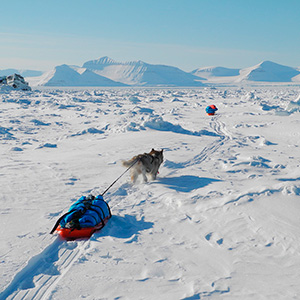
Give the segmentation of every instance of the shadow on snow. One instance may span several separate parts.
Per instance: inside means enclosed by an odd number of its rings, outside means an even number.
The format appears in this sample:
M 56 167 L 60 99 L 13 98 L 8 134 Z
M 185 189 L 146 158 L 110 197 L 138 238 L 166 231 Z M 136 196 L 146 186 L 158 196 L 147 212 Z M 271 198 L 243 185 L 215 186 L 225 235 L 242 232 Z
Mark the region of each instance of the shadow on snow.
M 99 232 L 94 234 L 92 238 L 92 239 L 96 239 L 102 236 L 109 236 L 119 238 L 127 239 L 133 236 L 137 236 L 138 235 L 140 231 L 146 230 L 152 228 L 154 224 L 153 222 L 145 222 L 143 217 L 142 216 L 141 220 L 137 220 L 135 216 L 129 215 L 122 216 L 112 215 L 112 217 L 109 221 L 107 225 Z
M 183 176 L 175 177 L 163 178 L 159 179 L 158 183 L 163 184 L 170 188 L 180 192 L 190 192 L 196 189 L 202 188 L 212 183 L 213 182 L 217 182 L 222 180 L 211 178 L 201 177 L 189 175 L 185 175 Z

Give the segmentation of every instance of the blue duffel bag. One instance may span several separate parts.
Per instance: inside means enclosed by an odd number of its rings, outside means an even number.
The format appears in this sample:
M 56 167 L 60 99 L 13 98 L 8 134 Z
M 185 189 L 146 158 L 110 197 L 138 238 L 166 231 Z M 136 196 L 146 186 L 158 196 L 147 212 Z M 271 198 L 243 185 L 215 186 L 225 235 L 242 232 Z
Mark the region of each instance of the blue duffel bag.
M 107 203 L 106 203 L 101 195 L 95 196 L 89 195 L 91 196 L 83 196 L 78 199 L 70 208 L 68 212 L 63 216 L 59 223 L 62 228 L 73 228 L 77 229 L 89 227 L 94 227 L 102 222 L 104 226 L 104 220 L 111 217 L 110 209 Z

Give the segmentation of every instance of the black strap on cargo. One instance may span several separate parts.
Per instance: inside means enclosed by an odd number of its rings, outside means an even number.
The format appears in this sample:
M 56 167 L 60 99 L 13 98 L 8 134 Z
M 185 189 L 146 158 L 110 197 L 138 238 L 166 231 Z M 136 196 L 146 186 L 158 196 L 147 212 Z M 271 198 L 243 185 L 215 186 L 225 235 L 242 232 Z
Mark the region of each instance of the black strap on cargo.
M 62 219 L 68 215 L 69 214 L 77 210 L 75 209 L 74 209 L 70 211 L 61 216 L 57 221 L 54 226 L 50 233 L 51 234 L 53 234 L 55 230 L 56 230 Z
M 84 209 L 79 211 L 75 208 L 61 216 L 57 221 L 51 231 L 50 234 L 53 234 L 59 225 L 62 219 L 68 215 L 74 212 L 74 217 L 71 219 L 75 222 L 88 210 L 91 205 L 91 201 L 95 199 L 95 196 L 91 195 L 90 194 L 87 198 L 82 201 L 82 202 L 84 205 Z M 74 226 L 76 227 L 80 226 L 78 225 L 79 226 Z M 78 227 L 77 229 L 79 229 Z

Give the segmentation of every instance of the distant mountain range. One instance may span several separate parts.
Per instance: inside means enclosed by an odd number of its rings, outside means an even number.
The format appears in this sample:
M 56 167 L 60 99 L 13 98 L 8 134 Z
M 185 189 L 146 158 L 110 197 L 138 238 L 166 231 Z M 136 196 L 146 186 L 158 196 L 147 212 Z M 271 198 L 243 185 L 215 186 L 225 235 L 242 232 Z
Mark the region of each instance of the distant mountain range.
M 142 86 L 201 86 L 203 85 L 200 80 L 202 79 L 190 73 L 185 72 L 175 67 L 163 65 L 156 65 L 150 64 L 140 61 L 123 63 L 117 62 L 107 57 L 99 58 L 101 59 L 89 61 L 83 64 L 83 68 L 86 68 L 98 74 L 119 82 L 129 85 Z
M 200 68 L 193 71 L 190 73 L 197 76 L 201 76 L 211 83 L 230 83 L 253 82 L 300 82 L 300 69 L 281 65 L 270 61 L 264 61 L 259 64 L 252 67 L 241 69 L 231 69 L 220 67 L 212 67 Z
M 103 57 L 97 60 L 92 60 L 84 63 L 82 67 L 65 65 L 59 66 L 37 78 L 31 79 L 27 78 L 31 85 L 54 86 L 199 86 L 204 86 L 204 84 L 200 81 L 205 79 L 201 78 L 190 73 L 185 72 L 175 67 L 163 65 L 152 65 L 141 61 L 121 63 L 122 62 L 117 62 L 107 57 Z
M 91 60 L 84 63 L 81 67 L 77 66 L 63 65 L 57 66 L 52 70 L 43 74 L 29 75 L 23 75 L 32 86 L 100 86 L 115 87 L 119 86 L 172 87 L 200 87 L 209 84 L 230 84 L 264 82 L 293 82 L 300 83 L 300 69 L 281 65 L 270 61 L 265 61 L 252 67 L 241 69 L 233 69 L 221 67 L 208 67 L 195 69 L 191 72 L 186 72 L 176 67 L 164 65 L 159 65 L 149 64 L 142 61 L 124 62 L 117 62 L 106 56 L 95 60 Z M 40 71 L 23 70 L 23 73 L 33 74 Z
M 251 81 L 276 82 L 293 82 L 300 73 L 296 68 L 292 68 L 287 66 L 280 65 L 270 61 L 265 61 L 255 66 L 240 70 L 240 76 L 239 80 L 242 81 L 246 80 Z
M 97 74 L 89 69 L 77 67 L 75 66 L 61 65 L 56 67 L 52 70 L 43 74 L 43 75 L 35 79 L 36 85 L 45 86 L 111 86 L 109 87 L 118 86 L 126 86 L 125 84 L 118 82 L 112 80 L 106 77 Z M 30 81 L 31 80 L 27 78 Z
M 44 73 L 42 71 L 30 70 L 12 69 L 3 69 L 5 70 L 0 70 L 0 76 L 7 76 L 11 75 L 15 73 L 20 75 L 24 77 L 29 77 L 40 76 Z

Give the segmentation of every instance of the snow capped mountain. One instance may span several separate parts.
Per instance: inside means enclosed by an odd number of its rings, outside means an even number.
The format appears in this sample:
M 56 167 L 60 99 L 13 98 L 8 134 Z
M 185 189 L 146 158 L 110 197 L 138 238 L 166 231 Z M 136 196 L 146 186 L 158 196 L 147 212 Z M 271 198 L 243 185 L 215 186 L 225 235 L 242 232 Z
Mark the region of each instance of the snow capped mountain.
M 126 86 L 125 84 L 118 82 L 114 81 L 110 79 L 97 74 L 87 69 L 85 69 L 81 74 L 81 79 L 82 85 L 87 86 Z
M 84 63 L 83 66 L 85 68 L 91 69 L 102 70 L 106 65 L 121 64 L 119 63 L 118 63 L 112 59 L 106 56 L 105 56 L 95 60 L 91 60 Z
M 195 75 L 196 76 L 207 78 L 214 76 L 216 77 L 231 76 L 238 76 L 239 74 L 240 69 L 235 69 L 220 67 L 206 67 L 204 68 L 199 68 L 192 71 L 191 74 Z
M 173 87 L 196 87 L 207 86 L 203 82 L 214 85 L 223 84 L 229 84 L 261 82 L 300 82 L 300 69 L 282 65 L 269 61 L 264 61 L 254 66 L 242 69 L 227 68 L 219 66 L 217 67 L 205 67 L 196 69 L 188 73 L 176 67 L 164 65 L 157 65 L 146 63 L 140 60 L 128 62 L 118 62 L 106 56 L 97 59 L 85 62 L 82 67 L 77 66 L 65 65 L 58 66 L 38 77 L 28 77 L 34 75 L 27 75 L 26 80 L 33 86 L 108 86 L 124 86 L 128 85 L 132 86 Z
M 300 74 L 300 72 L 295 68 L 290 67 L 281 65 L 270 61 L 264 61 L 259 64 L 249 68 L 242 69 L 240 72 L 240 77 L 237 82 L 248 80 L 246 81 L 254 81 L 275 82 L 291 82 L 294 77 Z
M 37 79 L 35 79 L 35 82 L 28 80 L 33 84 L 41 86 L 125 86 L 125 84 L 114 81 L 86 69 L 73 66 L 69 66 L 64 64 L 56 67 L 52 70 L 44 74 Z
M 146 86 L 202 86 L 205 85 L 199 81 L 202 79 L 189 73 L 183 71 L 176 67 L 161 65 L 155 65 L 146 63 L 142 61 L 120 63 L 113 60 L 106 56 L 96 60 L 89 61 L 83 64 L 83 68 L 89 69 L 98 74 L 106 77 L 112 80 L 122 82 L 129 85 Z
M 9 69 L 3 69 L 5 70 L 0 70 L 0 76 L 8 76 L 16 73 L 24 77 L 31 77 L 40 76 L 44 73 L 41 71 L 31 70 L 27 70 Z
M 126 84 L 133 85 L 139 85 L 142 79 L 143 69 L 143 65 L 139 62 L 134 62 L 122 63 L 116 62 L 111 59 L 107 57 L 104 57 L 96 60 L 89 61 L 83 64 L 83 68 L 87 68 L 100 75 L 104 76 L 113 80 L 122 82 Z
M 299 71 L 299 75 L 296 76 L 292 78 L 292 81 L 295 82 L 300 82 L 300 73 Z
M 209 83 L 217 84 L 226 83 L 231 84 L 235 83 L 268 82 L 296 82 L 300 81 L 300 71 L 296 68 L 294 68 L 282 65 L 269 61 L 264 61 L 254 66 L 242 69 L 232 69 L 220 67 L 210 67 L 200 68 L 195 70 L 191 72 L 191 74 L 202 77 L 206 78 Z

